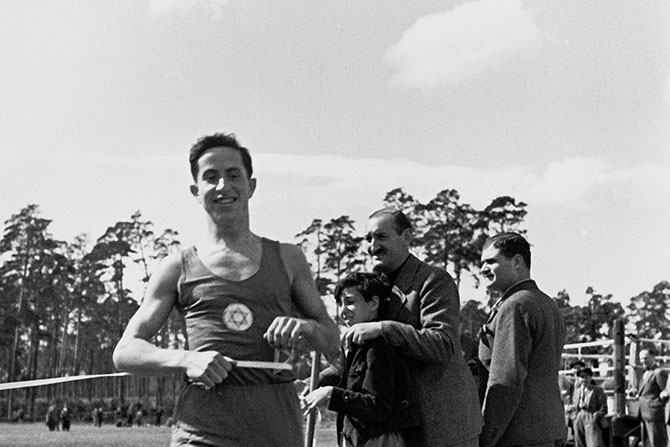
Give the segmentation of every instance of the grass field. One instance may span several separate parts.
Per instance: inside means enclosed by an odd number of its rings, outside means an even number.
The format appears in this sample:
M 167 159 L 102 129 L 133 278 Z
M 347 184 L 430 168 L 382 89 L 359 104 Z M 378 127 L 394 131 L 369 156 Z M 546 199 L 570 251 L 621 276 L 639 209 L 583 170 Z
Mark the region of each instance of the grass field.
M 50 432 L 44 423 L 5 424 L 0 424 L 0 447 L 68 447 L 72 446 L 87 447 L 168 447 L 170 442 L 170 429 L 164 426 L 158 427 L 135 427 L 119 428 L 112 425 L 104 425 L 98 428 L 90 424 L 81 424 L 73 423 L 70 432 Z M 334 426 L 325 424 L 317 428 L 315 439 L 315 446 L 324 447 L 337 446 Z

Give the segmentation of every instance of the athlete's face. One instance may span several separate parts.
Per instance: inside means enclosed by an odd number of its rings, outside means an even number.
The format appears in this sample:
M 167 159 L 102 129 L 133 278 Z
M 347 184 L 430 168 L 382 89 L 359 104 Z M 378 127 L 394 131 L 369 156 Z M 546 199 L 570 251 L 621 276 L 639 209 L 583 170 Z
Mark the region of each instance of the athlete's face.
M 209 215 L 213 217 L 232 215 L 242 213 L 248 214 L 248 201 L 253 195 L 256 185 L 256 180 L 249 178 L 243 164 L 240 152 L 234 148 L 224 147 L 215 147 L 205 151 L 198 161 L 198 173 L 195 184 L 191 186 L 191 192 L 203 206 Z

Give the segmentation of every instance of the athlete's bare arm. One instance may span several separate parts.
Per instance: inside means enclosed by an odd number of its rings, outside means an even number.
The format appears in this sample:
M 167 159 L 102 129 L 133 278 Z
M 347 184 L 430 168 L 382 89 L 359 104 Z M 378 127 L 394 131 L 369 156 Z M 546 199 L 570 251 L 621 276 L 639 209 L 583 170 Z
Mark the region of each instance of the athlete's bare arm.
M 325 306 L 319 296 L 308 264 L 300 248 L 295 245 L 281 243 L 280 248 L 280 253 L 291 282 L 292 297 L 306 318 L 299 318 L 284 316 L 276 317 L 264 335 L 266 340 L 273 346 L 283 349 L 287 349 L 301 336 L 305 338 L 311 348 L 328 356 L 337 355 L 339 348 L 339 331 L 335 323 L 328 314 Z
M 167 320 L 174 306 L 177 294 L 177 285 L 181 269 L 181 253 L 176 253 L 165 258 L 161 263 L 158 269 L 150 278 L 144 299 L 138 310 L 129 323 L 114 351 L 113 358 L 116 367 L 121 370 L 144 375 L 167 375 L 179 370 L 185 372 L 189 378 L 208 387 L 213 386 L 226 378 L 234 363 L 216 351 L 200 352 L 159 348 L 150 341 Z

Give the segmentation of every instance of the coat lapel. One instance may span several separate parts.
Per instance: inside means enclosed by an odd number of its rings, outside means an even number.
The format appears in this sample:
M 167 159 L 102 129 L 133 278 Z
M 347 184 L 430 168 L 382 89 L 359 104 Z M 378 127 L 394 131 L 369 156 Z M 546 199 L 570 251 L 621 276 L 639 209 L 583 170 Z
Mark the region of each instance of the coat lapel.
M 410 254 L 408 258 L 402 266 L 399 272 L 392 289 L 393 293 L 389 305 L 389 318 L 393 320 L 409 324 L 412 324 L 412 319 L 408 309 L 409 296 L 412 290 L 412 286 L 417 272 L 422 263 L 417 258 Z
M 585 387 L 584 401 L 584 405 L 588 407 L 589 408 L 591 408 L 591 400 L 593 393 L 593 389 L 589 389 L 588 386 L 586 389 Z
M 417 271 L 421 264 L 421 262 L 414 255 L 410 254 L 399 272 L 394 285 L 394 288 L 398 288 L 405 296 L 410 291 Z

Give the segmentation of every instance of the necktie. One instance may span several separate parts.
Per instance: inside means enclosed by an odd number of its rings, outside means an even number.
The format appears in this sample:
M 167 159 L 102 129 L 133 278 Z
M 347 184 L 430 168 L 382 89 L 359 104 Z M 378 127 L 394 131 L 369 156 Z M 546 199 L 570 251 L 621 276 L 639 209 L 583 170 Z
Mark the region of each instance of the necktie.
M 580 386 L 578 404 L 578 409 L 582 409 L 584 406 L 584 387 L 582 386 Z

